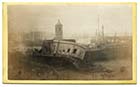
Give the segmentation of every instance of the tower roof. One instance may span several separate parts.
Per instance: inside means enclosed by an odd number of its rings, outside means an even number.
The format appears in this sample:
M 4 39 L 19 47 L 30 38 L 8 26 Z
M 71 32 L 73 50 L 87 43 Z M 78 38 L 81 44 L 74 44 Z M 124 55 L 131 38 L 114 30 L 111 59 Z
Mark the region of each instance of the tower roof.
M 62 25 L 59 19 L 58 20 L 58 21 L 56 25 Z

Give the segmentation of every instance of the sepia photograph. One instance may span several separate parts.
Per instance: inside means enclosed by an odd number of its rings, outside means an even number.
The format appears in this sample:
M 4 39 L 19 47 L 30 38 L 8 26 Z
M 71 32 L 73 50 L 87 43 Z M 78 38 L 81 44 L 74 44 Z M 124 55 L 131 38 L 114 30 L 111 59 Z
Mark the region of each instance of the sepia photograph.
M 4 25 L 3 32 L 3 77 L 4 83 L 136 83 L 136 3 L 3 3 L 3 18 L 4 16 L 3 25 Z

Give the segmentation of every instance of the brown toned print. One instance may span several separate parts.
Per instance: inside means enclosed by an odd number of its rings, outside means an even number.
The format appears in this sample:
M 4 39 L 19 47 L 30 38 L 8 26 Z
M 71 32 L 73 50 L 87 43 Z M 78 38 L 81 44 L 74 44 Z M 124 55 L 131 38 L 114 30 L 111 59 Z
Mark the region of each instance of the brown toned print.
M 7 76 L 7 80 L 13 80 L 20 81 L 24 80 L 51 81 L 61 81 L 59 80 L 68 81 L 72 80 L 77 81 L 83 80 L 88 81 L 127 81 L 133 81 L 134 79 L 134 55 L 134 44 L 135 40 L 133 35 L 135 31 L 131 28 L 135 28 L 133 24 L 135 18 L 133 18 L 134 14 L 133 4 L 105 4 L 101 3 L 95 4 L 87 4 L 81 3 L 77 4 L 71 3 L 63 3 L 55 4 L 23 4 L 7 5 L 7 15 L 8 45 Z

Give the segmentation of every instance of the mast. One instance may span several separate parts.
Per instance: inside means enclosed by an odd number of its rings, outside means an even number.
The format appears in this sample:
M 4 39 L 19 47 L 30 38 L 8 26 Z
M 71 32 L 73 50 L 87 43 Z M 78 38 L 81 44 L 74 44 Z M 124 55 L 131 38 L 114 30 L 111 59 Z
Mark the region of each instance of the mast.
M 104 41 L 104 26 L 102 24 L 102 31 L 101 29 L 102 38 L 103 43 Z
M 97 33 L 99 37 L 100 35 L 99 29 L 100 23 L 99 25 L 100 20 L 99 19 L 99 14 L 98 17 L 98 26 Z

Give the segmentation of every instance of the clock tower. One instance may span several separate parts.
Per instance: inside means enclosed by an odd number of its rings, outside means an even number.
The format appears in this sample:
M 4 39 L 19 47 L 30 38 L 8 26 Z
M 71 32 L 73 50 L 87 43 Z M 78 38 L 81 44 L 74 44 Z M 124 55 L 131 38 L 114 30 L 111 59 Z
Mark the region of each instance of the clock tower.
M 57 23 L 55 26 L 55 39 L 58 40 L 62 40 L 63 38 L 63 26 L 60 21 L 59 19 Z

